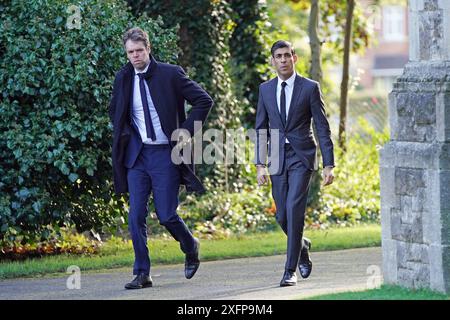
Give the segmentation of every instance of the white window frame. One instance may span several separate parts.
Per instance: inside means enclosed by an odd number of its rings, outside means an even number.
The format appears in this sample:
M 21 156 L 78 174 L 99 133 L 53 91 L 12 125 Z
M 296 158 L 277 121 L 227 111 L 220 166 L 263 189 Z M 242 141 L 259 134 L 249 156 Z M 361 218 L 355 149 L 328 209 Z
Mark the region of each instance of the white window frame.
M 406 20 L 405 7 L 399 6 L 389 5 L 391 6 L 383 6 L 383 39 L 386 41 L 401 41 L 406 38 L 405 31 L 405 18 Z

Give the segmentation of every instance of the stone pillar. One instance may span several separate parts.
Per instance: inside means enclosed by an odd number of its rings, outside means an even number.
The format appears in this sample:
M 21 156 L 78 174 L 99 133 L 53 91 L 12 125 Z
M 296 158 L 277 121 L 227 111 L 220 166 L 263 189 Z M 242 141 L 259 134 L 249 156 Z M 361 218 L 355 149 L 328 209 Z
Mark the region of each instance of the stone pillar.
M 409 0 L 410 60 L 406 66 L 402 75 L 397 80 L 389 97 L 389 111 L 391 140 L 380 150 L 381 208 L 383 267 L 384 283 L 395 284 L 411 288 L 426 288 L 450 294 L 450 0 Z

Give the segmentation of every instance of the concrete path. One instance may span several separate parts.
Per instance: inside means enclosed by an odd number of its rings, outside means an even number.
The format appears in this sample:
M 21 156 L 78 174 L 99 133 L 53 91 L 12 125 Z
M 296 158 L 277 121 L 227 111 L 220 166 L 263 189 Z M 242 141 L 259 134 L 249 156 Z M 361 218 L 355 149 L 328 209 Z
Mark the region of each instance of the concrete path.
M 70 275 L 63 274 L 59 276 L 29 279 L 14 279 L 0 281 L 0 300 L 19 299 L 29 300 L 104 299 L 138 300 L 145 299 L 198 300 L 225 299 L 230 300 L 240 299 L 249 300 L 284 300 L 302 298 L 319 294 L 355 290 L 363 290 L 381 280 L 381 248 L 365 248 L 326 252 L 312 252 L 313 270 L 311 276 L 305 280 L 300 277 L 296 287 L 279 287 L 284 268 L 285 255 L 237 259 L 209 262 L 203 262 L 194 278 L 190 280 L 184 279 L 184 266 L 180 264 L 167 266 L 159 265 L 152 268 L 153 287 L 139 290 L 125 290 L 123 285 L 132 279 L 131 268 L 88 272 L 81 270 L 80 289 L 67 289 L 67 280 Z

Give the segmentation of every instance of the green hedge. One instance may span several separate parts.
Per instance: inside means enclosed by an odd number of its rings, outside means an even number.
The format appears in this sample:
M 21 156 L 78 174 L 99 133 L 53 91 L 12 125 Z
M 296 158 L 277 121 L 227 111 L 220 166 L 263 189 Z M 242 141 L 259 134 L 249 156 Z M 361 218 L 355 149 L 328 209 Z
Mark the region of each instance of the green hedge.
M 133 17 L 122 0 L 87 0 L 74 2 L 67 0 L 34 0 L 24 1 L 12 0 L 5 6 L 0 6 L 0 86 L 1 90 L 0 111 L 0 245 L 14 241 L 30 242 L 47 238 L 53 231 L 65 225 L 75 225 L 78 231 L 101 228 L 114 222 L 123 212 L 124 199 L 114 197 L 112 191 L 111 152 L 112 132 L 108 116 L 108 106 L 115 72 L 127 61 L 122 45 L 121 36 L 127 28 L 138 25 L 149 32 L 155 55 L 160 60 L 172 62 L 176 61 L 179 51 L 176 45 L 177 38 L 175 29 L 163 29 L 161 20 L 152 20 L 144 16 L 139 18 Z
M 380 192 L 379 169 L 379 149 L 388 141 L 389 137 L 387 127 L 381 132 L 374 129 L 367 120 L 359 118 L 359 133 L 348 138 L 347 147 L 347 152 L 343 153 L 339 148 L 335 148 L 336 158 L 335 179 L 333 184 L 322 188 L 319 193 L 319 200 L 316 205 L 308 208 L 306 218 L 308 225 L 325 227 L 332 224 L 346 225 L 362 222 L 380 222 Z
M 267 187 L 257 188 L 256 184 L 238 193 L 228 193 L 221 190 L 216 190 L 205 195 L 200 198 L 195 198 L 188 196 L 183 202 L 178 211 L 180 215 L 192 229 L 203 237 L 220 238 L 228 237 L 233 234 L 241 234 L 252 232 L 272 230 L 276 227 L 275 214 L 275 208 Z

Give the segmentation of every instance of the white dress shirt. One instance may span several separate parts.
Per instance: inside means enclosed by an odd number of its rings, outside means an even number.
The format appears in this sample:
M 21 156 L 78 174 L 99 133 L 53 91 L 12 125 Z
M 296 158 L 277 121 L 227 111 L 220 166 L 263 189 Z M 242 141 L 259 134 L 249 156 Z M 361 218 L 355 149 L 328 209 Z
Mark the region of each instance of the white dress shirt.
M 286 106 L 286 123 L 289 112 L 294 86 L 296 76 L 296 72 L 294 71 L 292 75 L 286 80 L 282 80 L 279 76 L 278 79 L 276 94 L 278 109 L 278 110 L 281 114 L 280 105 L 280 100 L 282 87 L 281 84 L 284 81 L 287 85 L 285 86 Z M 286 137 L 286 143 L 289 143 L 288 139 Z
M 168 144 L 168 139 L 162 130 L 160 120 L 151 97 L 149 89 L 146 82 L 144 82 L 145 89 L 147 94 L 147 98 L 150 114 L 151 119 L 153 126 L 155 132 L 156 140 L 152 141 L 151 138 L 147 138 L 147 133 L 145 124 L 145 120 L 143 108 L 140 91 L 139 83 L 140 79 L 137 73 L 144 73 L 148 70 L 150 63 L 145 69 L 141 71 L 135 70 L 133 93 L 133 111 L 132 118 L 134 122 L 139 130 L 140 135 L 144 144 Z

